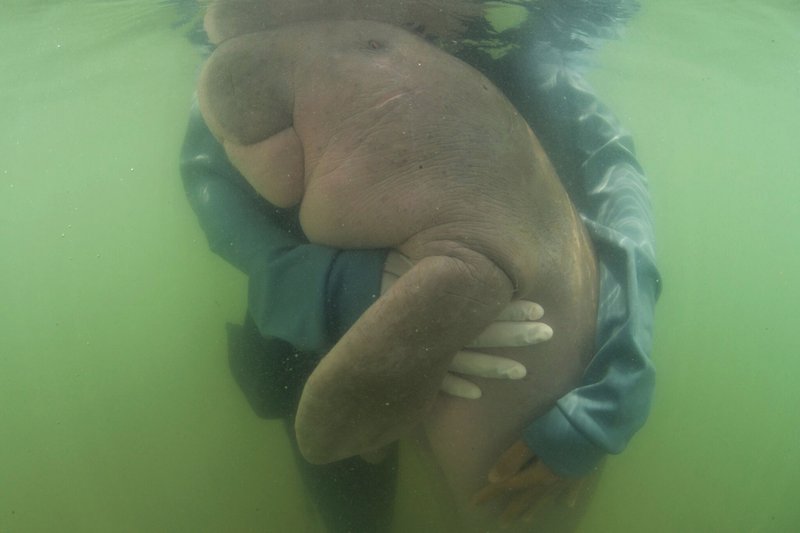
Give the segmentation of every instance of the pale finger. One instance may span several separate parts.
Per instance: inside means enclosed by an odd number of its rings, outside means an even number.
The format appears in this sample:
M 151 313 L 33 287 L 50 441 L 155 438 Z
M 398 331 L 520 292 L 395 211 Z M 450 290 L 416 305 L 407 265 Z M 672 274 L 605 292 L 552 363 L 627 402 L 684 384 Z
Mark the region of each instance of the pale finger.
M 553 484 L 554 482 L 542 468 L 536 463 L 529 466 L 525 467 L 517 473 L 494 483 L 505 490 L 518 490 L 530 488 L 537 486 L 548 486 Z
M 498 321 L 533 321 L 538 320 L 544 316 L 544 309 L 538 304 L 534 302 L 526 300 L 514 300 L 505 307 L 496 319 Z
M 495 484 L 491 484 L 484 487 L 474 494 L 471 501 L 475 505 L 480 505 L 496 498 L 506 493 L 510 490 Z
M 522 440 L 518 440 L 502 454 L 488 474 L 489 482 L 496 483 L 511 477 L 516 474 L 527 464 L 535 458 L 534 452 Z
M 472 496 L 472 504 L 479 505 L 509 493 L 518 491 L 521 489 L 526 489 L 531 488 L 529 481 L 520 480 L 518 476 L 513 476 L 499 482 L 491 482 Z
M 391 250 L 387 255 L 384 265 L 383 270 L 398 277 L 401 276 L 410 270 L 413 266 L 413 264 L 409 258 L 397 251 Z
M 399 277 L 389 272 L 384 271 L 382 274 L 381 289 L 381 294 L 385 294 L 389 289 L 399 278 Z
M 531 466 L 511 476 L 491 482 L 476 493 L 472 498 L 472 502 L 477 505 L 481 504 L 511 492 L 518 492 L 524 490 L 543 490 L 552 485 L 552 483 L 547 476 L 543 475 L 541 469 Z M 494 476 L 492 471 L 489 475 L 490 479 Z
M 476 338 L 467 346 L 471 348 L 490 347 L 516 347 L 533 345 L 549 340 L 553 334 L 553 330 L 546 324 L 539 322 L 523 322 L 497 321 L 492 323 Z
M 473 383 L 447 372 L 439 390 L 453 396 L 465 399 L 478 399 L 481 397 L 482 393 L 479 387 Z
M 456 372 L 470 376 L 498 379 L 520 379 L 525 376 L 527 372 L 525 366 L 513 359 L 476 352 L 468 351 L 459 351 L 451 362 L 449 369 L 452 372 Z

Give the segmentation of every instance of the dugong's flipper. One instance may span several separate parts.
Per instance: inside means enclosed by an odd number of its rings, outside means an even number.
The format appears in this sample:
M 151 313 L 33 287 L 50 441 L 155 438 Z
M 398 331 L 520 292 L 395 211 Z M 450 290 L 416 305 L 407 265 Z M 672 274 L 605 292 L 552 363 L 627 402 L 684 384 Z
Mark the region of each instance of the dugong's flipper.
M 419 422 L 432 404 L 451 359 L 508 304 L 512 296 L 512 283 L 503 271 L 481 254 L 464 250 L 451 256 L 431 256 L 423 258 L 366 312 L 323 359 L 307 381 L 298 408 L 295 425 L 299 447 L 305 458 L 312 463 L 326 463 L 374 450 L 399 438 Z

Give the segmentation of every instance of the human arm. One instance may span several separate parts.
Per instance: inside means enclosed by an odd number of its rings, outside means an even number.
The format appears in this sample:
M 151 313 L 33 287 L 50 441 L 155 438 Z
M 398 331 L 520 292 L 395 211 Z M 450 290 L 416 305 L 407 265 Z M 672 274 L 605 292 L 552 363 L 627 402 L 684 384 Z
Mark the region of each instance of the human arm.
M 547 341 L 552 337 L 553 331 L 546 323 L 538 321 L 544 316 L 544 310 L 536 303 L 524 300 L 515 300 L 510 303 L 484 331 L 480 332 L 470 344 L 458 352 L 450 363 L 448 371 L 440 388 L 443 393 L 466 399 L 479 399 L 483 393 L 476 384 L 461 376 L 495 379 L 522 379 L 527 373 L 525 366 L 513 359 L 482 353 L 480 348 L 495 347 L 509 347 L 531 345 Z M 390 251 L 385 262 L 382 277 L 381 294 L 386 293 L 399 278 L 410 270 L 413 264 L 408 258 L 396 251 Z
M 585 223 L 593 241 L 599 264 L 600 284 L 596 352 L 578 387 L 559 400 L 555 406 L 525 429 L 521 442 L 529 448 L 531 462 L 521 465 L 520 476 L 530 476 L 526 470 L 546 468 L 562 478 L 576 478 L 588 474 L 607 453 L 619 453 L 646 420 L 654 383 L 654 370 L 650 360 L 654 307 L 661 285 L 654 257 L 654 238 L 650 203 L 646 180 L 634 154 L 631 138 L 583 79 L 579 66 L 586 64 L 586 41 L 613 34 L 608 25 L 592 29 L 589 17 L 569 22 L 554 2 L 549 13 L 540 13 L 526 44 L 495 65 L 494 78 L 533 127 L 545 147 Z M 602 6 L 595 19 L 614 25 L 619 12 L 611 13 Z
M 338 250 L 308 243 L 299 227 L 295 210 L 276 208 L 263 200 L 233 166 L 195 108 L 192 113 L 181 156 L 181 171 L 188 198 L 200 221 L 212 250 L 249 277 L 248 307 L 259 331 L 264 337 L 282 339 L 301 351 L 322 354 L 333 345 L 377 297 L 385 289 L 408 269 L 394 252 L 387 257 L 386 251 Z M 484 346 L 502 346 L 537 343 L 547 340 L 553 333 L 548 326 L 538 321 L 543 311 L 533 303 L 515 302 L 499 320 L 479 336 L 473 344 L 473 352 Z M 525 368 L 515 361 L 479 354 L 461 353 L 454 361 L 452 370 L 461 374 L 515 380 L 524 376 Z M 442 390 L 457 396 L 475 398 L 481 394 L 476 386 L 450 374 Z
M 547 502 L 553 503 L 557 499 L 566 497 L 566 505 L 571 509 L 575 507 L 587 478 L 566 478 L 558 475 L 539 459 L 523 440 L 518 440 L 502 454 L 488 474 L 489 483 L 473 496 L 473 503 L 479 505 L 506 495 L 512 495 L 498 519 L 502 527 L 506 526 L 521 518 L 527 521 L 533 520 L 538 510 Z
M 597 350 L 578 387 L 557 401 L 555 406 L 524 429 L 522 437 L 500 457 L 489 474 L 489 484 L 474 497 L 477 504 L 505 495 L 511 495 L 500 519 L 506 523 L 521 517 L 532 520 L 545 501 L 559 499 L 568 506 L 575 506 L 589 475 L 607 453 L 620 453 L 646 420 L 654 383 L 654 369 L 650 360 L 654 306 L 660 290 L 660 278 L 655 265 L 653 225 L 646 181 L 634 154 L 631 140 L 612 113 L 600 102 L 578 72 L 565 67 L 566 62 L 546 62 L 540 57 L 531 80 L 533 105 L 523 109 L 548 150 L 592 238 L 598 260 L 600 288 L 596 342 Z
M 248 308 L 262 336 L 282 339 L 302 351 L 319 354 L 328 350 L 379 295 L 382 268 L 387 252 L 383 250 L 340 250 L 309 243 L 300 229 L 295 209 L 278 209 L 261 199 L 229 162 L 222 147 L 211 134 L 194 105 L 180 159 L 181 172 L 187 197 L 199 220 L 212 250 L 248 276 Z
M 556 163 L 569 170 L 570 161 L 579 162 L 572 172 L 564 172 L 566 187 L 583 218 L 594 244 L 599 263 L 600 285 L 597 332 L 597 352 L 586 370 L 580 386 L 559 400 L 553 409 L 535 421 L 525 430 L 524 440 L 549 467 L 561 475 L 574 477 L 586 474 L 608 453 L 619 453 L 647 418 L 654 382 L 654 370 L 650 357 L 655 302 L 660 290 L 660 279 L 655 264 L 653 227 L 649 194 L 643 173 L 634 155 L 632 141 L 611 112 L 598 100 L 579 72 L 561 65 L 548 64 L 541 60 L 531 69 L 537 101 L 541 103 L 538 112 L 546 145 L 561 145 L 563 152 L 554 151 Z

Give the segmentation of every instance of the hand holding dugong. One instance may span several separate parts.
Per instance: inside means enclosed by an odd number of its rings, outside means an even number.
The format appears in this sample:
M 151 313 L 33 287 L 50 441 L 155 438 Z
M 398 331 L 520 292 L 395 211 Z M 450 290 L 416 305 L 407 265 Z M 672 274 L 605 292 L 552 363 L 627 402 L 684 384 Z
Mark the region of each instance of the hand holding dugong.
M 545 351 L 563 364 L 546 393 L 514 388 L 509 417 L 533 416 L 545 397 L 551 402 L 568 389 L 591 354 L 595 319 L 597 285 L 594 255 L 581 223 L 537 139 L 504 96 L 479 72 L 405 31 L 382 23 L 337 21 L 302 23 L 228 39 L 213 53 L 201 76 L 198 95 L 204 118 L 237 167 L 261 195 L 280 207 L 299 205 L 302 228 L 312 242 L 340 248 L 394 248 L 409 257 L 415 265 L 375 302 L 322 360 L 305 385 L 295 423 L 299 447 L 308 461 L 323 463 L 374 450 L 406 434 L 429 413 L 450 360 L 514 298 L 535 299 L 547 309 L 555 328 L 573 323 L 572 334 L 550 341 Z M 520 361 L 533 352 L 511 352 Z
M 487 349 L 529 346 L 548 341 L 553 335 L 552 327 L 541 321 L 545 310 L 537 303 L 525 300 L 514 300 L 481 332 L 470 343 L 457 353 L 451 362 L 440 388 L 441 392 L 464 399 L 479 399 L 483 392 L 471 379 L 477 377 L 505 380 L 522 379 L 527 373 L 527 369 L 516 360 L 487 353 Z M 413 266 L 409 259 L 394 250 L 390 250 L 385 261 L 382 275 L 381 294 L 386 293 L 394 283 Z

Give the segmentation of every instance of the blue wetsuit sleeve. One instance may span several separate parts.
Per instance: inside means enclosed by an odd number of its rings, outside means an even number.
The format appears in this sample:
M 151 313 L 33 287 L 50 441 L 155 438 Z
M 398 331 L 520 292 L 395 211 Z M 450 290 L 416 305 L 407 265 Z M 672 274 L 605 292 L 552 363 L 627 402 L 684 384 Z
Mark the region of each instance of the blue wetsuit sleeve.
M 646 180 L 634 154 L 632 140 L 609 110 L 601 104 L 579 73 L 568 67 L 562 57 L 546 44 L 540 44 L 520 81 L 527 89 L 528 96 L 520 107 L 543 141 L 590 233 L 598 259 L 600 288 L 596 342 L 597 350 L 578 387 L 560 399 L 553 408 L 526 428 L 523 438 L 540 459 L 557 473 L 566 476 L 586 475 L 607 453 L 620 453 L 646 420 L 654 386 L 654 368 L 650 359 L 655 302 L 660 291 L 660 277 L 655 265 L 654 238 L 650 199 Z
M 194 104 L 180 158 L 180 169 L 187 197 L 201 224 L 211 250 L 236 267 L 248 277 L 248 309 L 262 336 L 283 339 L 301 351 L 322 353 L 331 347 L 355 321 L 379 294 L 382 269 L 387 251 L 341 250 L 309 243 L 298 225 L 296 209 L 278 209 L 259 197 L 228 160 L 222 147 L 209 131 Z

